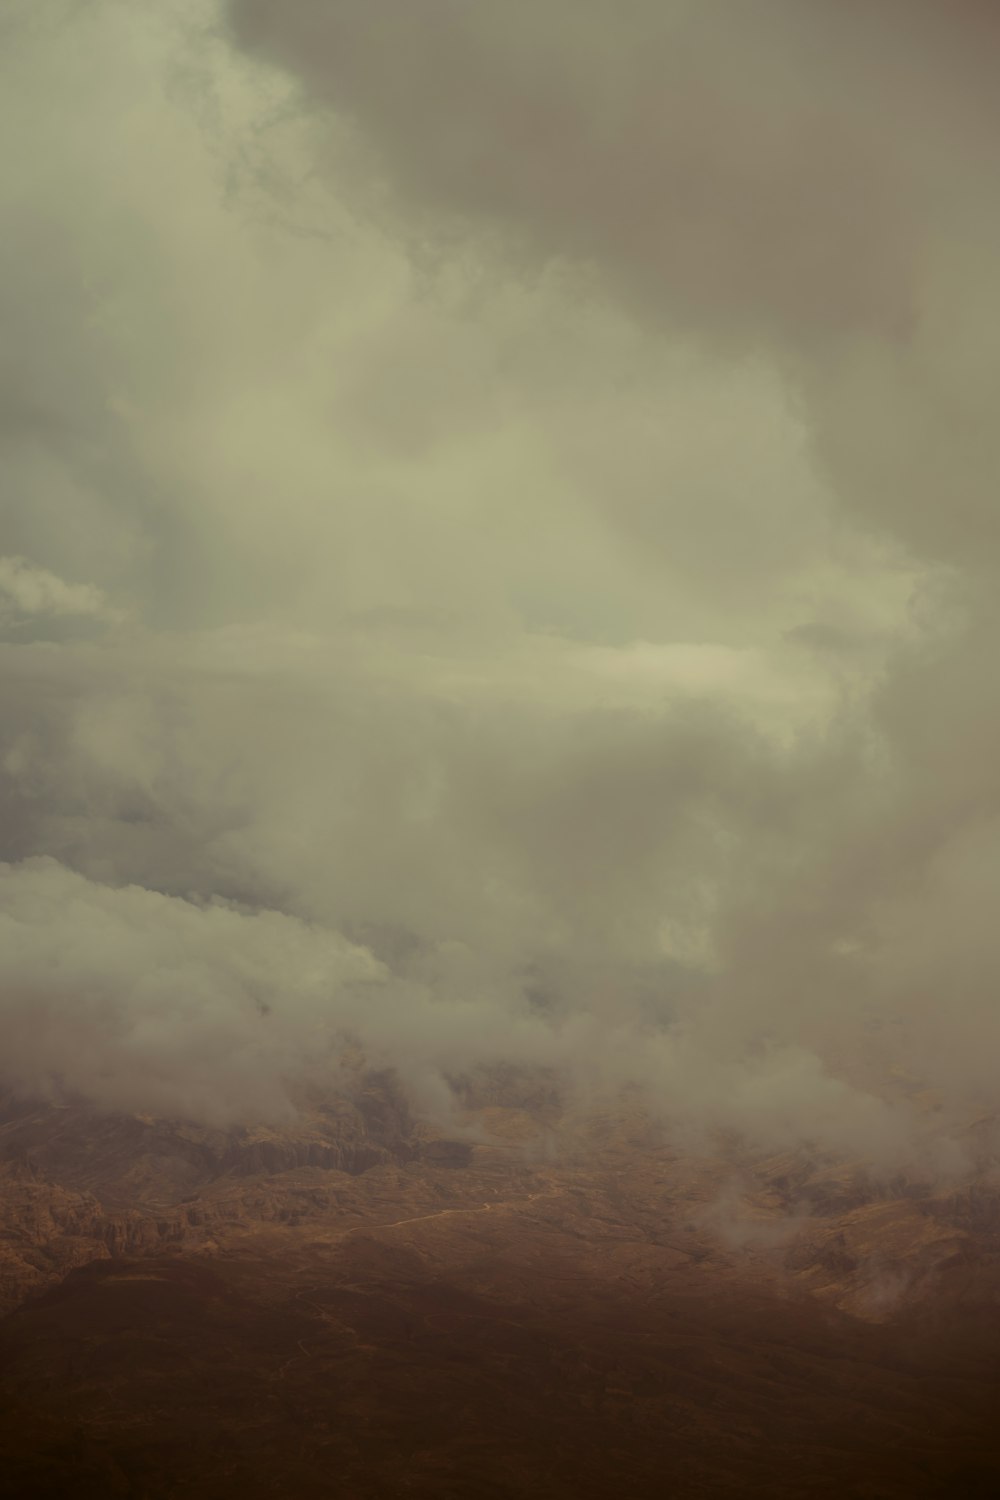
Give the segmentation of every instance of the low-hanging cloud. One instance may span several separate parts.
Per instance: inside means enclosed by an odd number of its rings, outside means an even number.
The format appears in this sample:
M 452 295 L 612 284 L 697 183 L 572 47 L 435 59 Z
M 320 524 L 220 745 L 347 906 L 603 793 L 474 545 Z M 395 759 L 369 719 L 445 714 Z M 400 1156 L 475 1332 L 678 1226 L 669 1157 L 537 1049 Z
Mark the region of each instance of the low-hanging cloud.
M 118 621 L 121 615 L 110 609 L 101 591 L 90 584 L 69 583 L 45 569 L 31 566 L 21 557 L 0 556 L 0 622 L 22 624 L 26 617 L 83 618 L 89 617 L 106 622 Z
M 0 300 L 8 329 L 0 389 L 4 492 L 0 603 L 2 894 L 0 1070 L 12 1086 L 212 1119 L 281 1118 L 303 1077 L 332 1081 L 348 1035 L 437 1109 L 452 1076 L 500 1059 L 556 1069 L 583 1089 L 636 1082 L 667 1117 L 901 1160 L 925 1128 L 903 1093 L 934 1086 L 946 1130 L 990 1096 L 997 962 L 991 913 L 1000 704 L 993 689 L 996 445 L 986 406 L 998 346 L 985 317 L 999 227 L 988 165 L 993 114 L 972 9 L 916 6 L 904 31 L 897 6 L 541 3 L 529 6 L 188 3 L 124 12 L 109 2 L 15 19 L 4 55 L 3 114 L 10 169 Z

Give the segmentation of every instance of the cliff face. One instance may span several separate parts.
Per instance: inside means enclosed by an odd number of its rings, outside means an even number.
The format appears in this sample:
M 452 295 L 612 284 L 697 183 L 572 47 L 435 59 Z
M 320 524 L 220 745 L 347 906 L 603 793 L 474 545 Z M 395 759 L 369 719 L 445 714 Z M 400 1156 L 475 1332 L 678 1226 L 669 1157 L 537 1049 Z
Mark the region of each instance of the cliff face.
M 283 1230 L 338 1237 L 389 1222 L 431 1223 L 437 1217 L 523 1200 L 554 1234 L 580 1239 L 600 1257 L 611 1243 L 618 1259 L 628 1250 L 640 1276 L 643 1258 L 667 1242 L 718 1283 L 778 1286 L 869 1321 L 881 1321 L 975 1272 L 988 1277 L 1000 1259 L 1000 1197 L 985 1158 L 978 1180 L 943 1189 L 927 1183 L 876 1184 L 858 1164 L 816 1160 L 803 1153 L 761 1158 L 720 1144 L 716 1154 L 692 1157 L 672 1151 L 662 1129 L 625 1108 L 560 1116 L 551 1087 L 515 1079 L 514 1103 L 501 1104 L 503 1079 L 490 1078 L 479 1109 L 470 1106 L 464 1138 L 444 1140 L 416 1127 L 392 1077 L 368 1075 L 347 1095 L 308 1104 L 290 1127 L 213 1131 L 182 1122 L 9 1102 L 0 1119 L 0 1309 L 9 1309 L 90 1260 L 208 1249 L 214 1253 L 253 1234 Z
M 0 1108 L 0 1311 L 7 1310 L 89 1260 L 154 1252 L 203 1240 L 224 1225 L 290 1221 L 302 1215 L 301 1174 L 311 1171 L 324 1182 L 410 1161 L 420 1153 L 407 1110 L 392 1090 L 375 1082 L 359 1089 L 355 1099 L 341 1099 L 304 1111 L 296 1123 L 283 1131 L 240 1128 L 227 1132 L 133 1115 L 101 1115 L 82 1107 L 62 1107 L 7 1100 Z M 329 1211 L 328 1195 L 320 1194 L 322 1208 Z
M 42 1176 L 93 1194 L 106 1208 L 131 1207 L 139 1203 L 168 1204 L 184 1200 L 224 1173 L 273 1173 L 310 1165 L 352 1173 L 413 1154 L 413 1125 L 405 1106 L 389 1082 L 375 1080 L 358 1087 L 354 1095 L 305 1105 L 294 1122 L 282 1129 L 236 1127 L 230 1131 L 212 1130 L 186 1122 L 123 1114 L 102 1115 L 82 1106 L 52 1106 L 0 1100 L 0 1161 L 28 1165 Z

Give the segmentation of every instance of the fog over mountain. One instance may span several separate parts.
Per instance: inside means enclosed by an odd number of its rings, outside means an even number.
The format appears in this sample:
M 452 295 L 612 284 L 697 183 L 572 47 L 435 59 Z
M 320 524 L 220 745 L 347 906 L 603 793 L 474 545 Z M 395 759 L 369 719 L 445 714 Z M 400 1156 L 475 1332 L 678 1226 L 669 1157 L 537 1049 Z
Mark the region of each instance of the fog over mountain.
M 0 494 L 0 1081 L 18 1091 L 224 1123 L 287 1116 L 302 1078 L 335 1086 L 346 1039 L 402 1076 L 418 1108 L 447 1117 L 451 1079 L 483 1063 L 540 1064 L 587 1091 L 636 1083 L 663 1118 L 698 1129 L 726 1126 L 776 1146 L 808 1139 L 892 1166 L 933 1146 L 943 1169 L 962 1166 L 961 1127 L 989 1102 L 1000 1035 L 998 573 L 1000 569 L 1000 426 L 993 412 L 999 367 L 996 22 L 986 5 L 794 0 L 281 0 L 14 0 L 0 22 Z M 934 1093 L 933 1117 L 888 1081 Z

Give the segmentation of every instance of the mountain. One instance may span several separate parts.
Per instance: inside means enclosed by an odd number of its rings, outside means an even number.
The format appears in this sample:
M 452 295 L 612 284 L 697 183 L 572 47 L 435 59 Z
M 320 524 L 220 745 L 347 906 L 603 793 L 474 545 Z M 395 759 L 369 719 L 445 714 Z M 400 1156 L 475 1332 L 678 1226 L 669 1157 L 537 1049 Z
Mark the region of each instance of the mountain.
M 944 1186 L 931 1180 L 876 1181 L 860 1165 L 799 1152 L 767 1157 L 731 1140 L 680 1146 L 625 1099 L 584 1111 L 562 1104 L 545 1079 L 483 1079 L 465 1089 L 465 1112 L 445 1136 L 414 1120 L 392 1076 L 363 1074 L 335 1099 L 307 1101 L 285 1127 L 221 1129 L 7 1099 L 0 1115 L 0 1458 L 17 1496 L 227 1497 L 550 1496 L 986 1496 L 1000 1492 L 1000 1439 L 995 1430 L 1000 1377 L 1000 1195 L 991 1181 L 990 1122 L 978 1125 L 982 1164 L 975 1180 Z

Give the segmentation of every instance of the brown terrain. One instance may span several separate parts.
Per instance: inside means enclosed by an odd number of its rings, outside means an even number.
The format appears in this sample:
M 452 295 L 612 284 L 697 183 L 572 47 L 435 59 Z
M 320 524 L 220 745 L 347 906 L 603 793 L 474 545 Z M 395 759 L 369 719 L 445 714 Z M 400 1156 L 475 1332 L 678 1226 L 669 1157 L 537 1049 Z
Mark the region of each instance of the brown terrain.
M 6 1099 L 0 1112 L 0 1463 L 6 1494 L 28 1497 L 444 1497 L 762 1496 L 967 1497 L 1000 1495 L 1000 1193 L 992 1185 L 991 1121 L 969 1132 L 981 1165 L 975 1181 L 945 1187 L 911 1178 L 876 1182 L 857 1166 L 809 1155 L 761 1156 L 732 1141 L 683 1147 L 625 1103 L 603 1112 L 563 1109 L 548 1085 L 495 1077 L 468 1087 L 466 1116 L 446 1140 L 415 1124 L 391 1077 L 362 1076 L 348 1098 L 305 1106 L 293 1127 L 225 1130 Z

